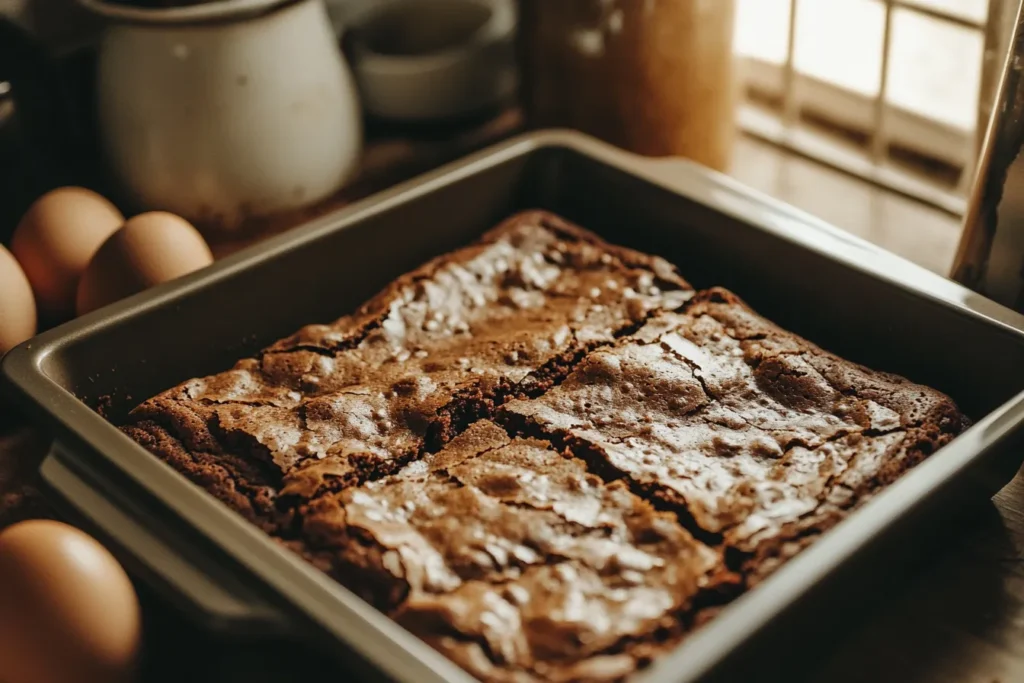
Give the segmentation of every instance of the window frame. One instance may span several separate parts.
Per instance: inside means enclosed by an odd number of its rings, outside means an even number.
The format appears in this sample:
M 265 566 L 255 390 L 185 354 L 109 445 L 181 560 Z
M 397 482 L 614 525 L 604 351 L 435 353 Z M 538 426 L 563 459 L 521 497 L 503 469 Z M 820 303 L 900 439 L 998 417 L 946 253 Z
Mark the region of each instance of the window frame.
M 1019 4 L 1009 0 L 989 0 L 987 19 L 980 21 L 930 7 L 913 0 L 876 0 L 884 6 L 883 47 L 879 92 L 873 97 L 797 71 L 795 64 L 797 16 L 800 0 L 790 0 L 786 59 L 781 65 L 751 56 L 738 55 L 746 98 L 738 117 L 738 126 L 745 132 L 958 216 L 966 211 L 966 199 L 982 137 L 989 118 L 1001 67 L 1007 53 L 1008 43 Z M 983 34 L 983 49 L 976 130 L 969 131 L 887 102 L 889 57 L 892 43 L 891 29 L 894 9 L 906 10 Z M 954 187 L 932 180 L 892 161 L 890 146 L 899 147 L 959 170 L 959 180 Z M 831 126 L 857 134 L 866 143 L 857 144 L 806 125 L 801 119 L 808 115 L 827 122 Z

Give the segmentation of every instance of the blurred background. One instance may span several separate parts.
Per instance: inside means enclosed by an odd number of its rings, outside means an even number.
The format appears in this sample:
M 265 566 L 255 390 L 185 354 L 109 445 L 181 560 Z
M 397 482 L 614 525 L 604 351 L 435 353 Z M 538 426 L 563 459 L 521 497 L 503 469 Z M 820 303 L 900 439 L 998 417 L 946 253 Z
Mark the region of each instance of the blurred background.
M 886 229 L 886 222 L 911 220 L 942 246 L 906 254 L 933 269 L 947 270 L 973 177 L 974 167 L 1016 6 L 1006 0 L 742 0 L 713 3 L 717 16 L 701 15 L 701 26 L 729 21 L 730 32 L 715 44 L 694 38 L 693 29 L 655 2 L 662 25 L 675 27 L 676 55 L 665 49 L 608 48 L 632 82 L 653 59 L 666 77 L 628 92 L 609 87 L 616 99 L 670 113 L 661 120 L 584 121 L 574 112 L 544 116 L 544 72 L 553 83 L 571 76 L 565 95 L 593 103 L 601 95 L 586 91 L 585 68 L 531 21 L 533 15 L 574 39 L 599 35 L 572 29 L 582 21 L 599 21 L 590 27 L 612 36 L 624 10 L 602 2 L 537 3 L 526 0 L 517 3 L 539 77 L 527 77 L 521 96 L 538 114 L 535 123 L 575 126 L 641 152 L 688 155 L 848 229 L 901 251 L 902 234 Z M 481 115 L 424 126 L 367 116 L 366 147 L 358 175 L 338 197 L 342 202 L 426 169 L 525 127 L 518 101 L 504 101 Z M 89 54 L 105 22 L 71 0 L 0 0 L 0 13 L 35 35 L 47 51 L 84 81 L 93 73 Z M 326 0 L 333 26 L 340 38 L 390 0 Z M 691 89 L 670 99 L 660 94 L 692 81 L 705 88 L 723 78 L 735 80 L 739 101 L 702 105 L 710 99 Z M 657 139 L 659 127 L 684 128 L 692 117 L 692 128 L 719 130 L 718 148 L 693 151 L 675 130 Z M 20 180 L 21 192 L 0 211 L 0 240 L 34 196 L 49 185 L 44 179 L 29 188 Z M 272 232 L 295 219 L 254 220 L 248 234 Z M 602 87 L 617 80 L 607 75 L 608 64 L 591 61 L 584 66 L 601 74 Z M 720 64 L 723 49 L 736 57 L 729 72 Z M 628 138 L 629 128 L 647 131 L 647 139 Z M 91 103 L 78 108 L 82 119 L 92 116 Z M 89 86 L 78 85 L 79 98 L 88 101 Z M 702 109 L 707 120 L 728 120 L 714 128 L 700 118 Z M 3 134 L 4 105 L 0 103 L 0 138 Z M 0 73 L 0 99 L 7 88 Z M 365 81 L 360 80 L 361 94 L 366 105 Z

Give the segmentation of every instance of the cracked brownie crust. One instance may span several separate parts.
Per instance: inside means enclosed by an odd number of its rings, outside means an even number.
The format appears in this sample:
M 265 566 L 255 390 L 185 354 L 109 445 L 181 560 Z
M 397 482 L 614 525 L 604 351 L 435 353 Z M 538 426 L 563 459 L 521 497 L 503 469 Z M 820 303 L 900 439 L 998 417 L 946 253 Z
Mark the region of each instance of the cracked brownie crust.
M 587 356 L 559 386 L 532 401 L 513 401 L 502 409 L 502 419 L 520 433 L 541 434 L 575 451 L 608 479 L 623 478 L 641 495 L 675 511 L 696 536 L 730 551 L 757 578 L 804 544 L 799 541 L 833 526 L 847 511 L 953 438 L 966 424 L 953 402 L 939 392 L 844 361 L 759 317 L 729 291 L 714 289 L 698 293 L 681 311 L 658 314 L 635 334 Z
M 410 464 L 395 476 L 316 500 L 304 519 L 305 536 L 315 548 L 333 551 L 337 576 L 364 590 L 363 595 L 474 674 L 489 680 L 549 680 L 618 679 L 682 637 L 685 612 L 701 589 L 709 587 L 721 565 L 718 552 L 695 540 L 670 514 L 658 512 L 619 483 L 607 484 L 588 471 L 584 463 L 537 439 L 513 439 L 492 422 L 475 423 L 438 454 Z
M 223 373 L 186 382 L 138 406 L 121 429 L 195 482 L 483 680 L 616 680 L 628 676 L 685 637 L 737 594 L 761 580 L 861 503 L 966 428 L 966 421 L 949 398 L 926 387 L 849 363 L 764 320 L 725 289 L 694 292 L 666 261 L 604 243 L 595 236 L 545 212 L 527 212 L 507 221 L 471 246 L 447 254 L 400 278 L 353 314 L 328 325 L 310 325 Z
M 132 410 L 126 432 L 267 529 L 291 523 L 273 503 L 278 495 L 303 500 L 396 471 L 405 462 L 440 447 L 456 433 L 509 398 L 538 395 L 560 379 L 585 352 L 638 328 L 653 311 L 677 309 L 693 292 L 666 261 L 603 243 L 595 236 L 546 213 L 532 212 L 513 217 L 474 245 L 441 257 L 402 277 L 352 315 L 328 325 L 310 325 L 222 374 L 191 380 L 157 396 Z

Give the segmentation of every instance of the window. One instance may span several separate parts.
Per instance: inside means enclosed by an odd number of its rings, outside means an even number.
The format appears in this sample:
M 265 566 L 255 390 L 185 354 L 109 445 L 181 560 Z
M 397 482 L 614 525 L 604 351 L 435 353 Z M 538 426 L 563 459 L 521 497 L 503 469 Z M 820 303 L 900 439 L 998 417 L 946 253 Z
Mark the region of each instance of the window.
M 1009 0 L 738 0 L 737 49 L 742 59 L 747 102 L 740 114 L 740 125 L 748 132 L 953 213 L 962 214 L 980 140 L 994 91 L 1012 20 Z

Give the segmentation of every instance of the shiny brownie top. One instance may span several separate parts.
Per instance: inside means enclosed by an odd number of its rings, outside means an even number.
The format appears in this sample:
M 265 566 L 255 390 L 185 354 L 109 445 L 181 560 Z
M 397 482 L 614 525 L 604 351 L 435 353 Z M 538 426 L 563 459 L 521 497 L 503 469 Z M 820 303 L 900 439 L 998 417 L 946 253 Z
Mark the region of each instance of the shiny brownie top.
M 167 418 L 167 412 L 185 414 L 192 425 L 204 425 L 215 437 L 266 461 L 280 474 L 284 493 L 312 497 L 325 480 L 359 480 L 366 474 L 390 471 L 428 446 L 438 447 L 462 427 L 455 412 L 485 412 L 492 403 L 542 392 L 580 353 L 642 324 L 654 311 L 677 309 L 693 292 L 666 261 L 603 243 L 600 239 L 547 213 L 529 212 L 510 219 L 474 245 L 443 256 L 400 278 L 355 313 L 328 325 L 310 325 L 226 372 L 186 382 L 136 407 L 130 419 Z
M 375 594 L 368 596 L 384 608 L 395 607 L 394 617 L 471 672 L 486 679 L 521 676 L 561 680 L 614 679 L 634 671 L 638 657 L 623 641 L 659 636 L 666 646 L 679 640 L 679 617 L 720 564 L 719 554 L 694 539 L 670 514 L 657 512 L 620 483 L 607 484 L 586 469 L 585 464 L 536 439 L 511 438 L 495 424 L 483 420 L 471 426 L 438 454 L 413 463 L 394 476 L 316 500 L 305 517 L 303 530 L 308 542 L 320 549 L 335 549 L 345 565 L 374 573 Z
M 859 495 L 889 481 L 949 439 L 962 428 L 962 418 L 951 400 L 937 391 L 844 361 L 759 317 L 730 292 L 718 288 L 699 293 L 682 311 L 657 315 L 634 335 L 589 354 L 566 380 L 536 400 L 511 402 L 505 408 L 509 415 L 561 440 L 569 440 L 600 469 L 629 478 L 636 486 L 687 516 L 699 534 L 745 551 L 754 551 L 760 542 L 795 535 L 850 506 Z

